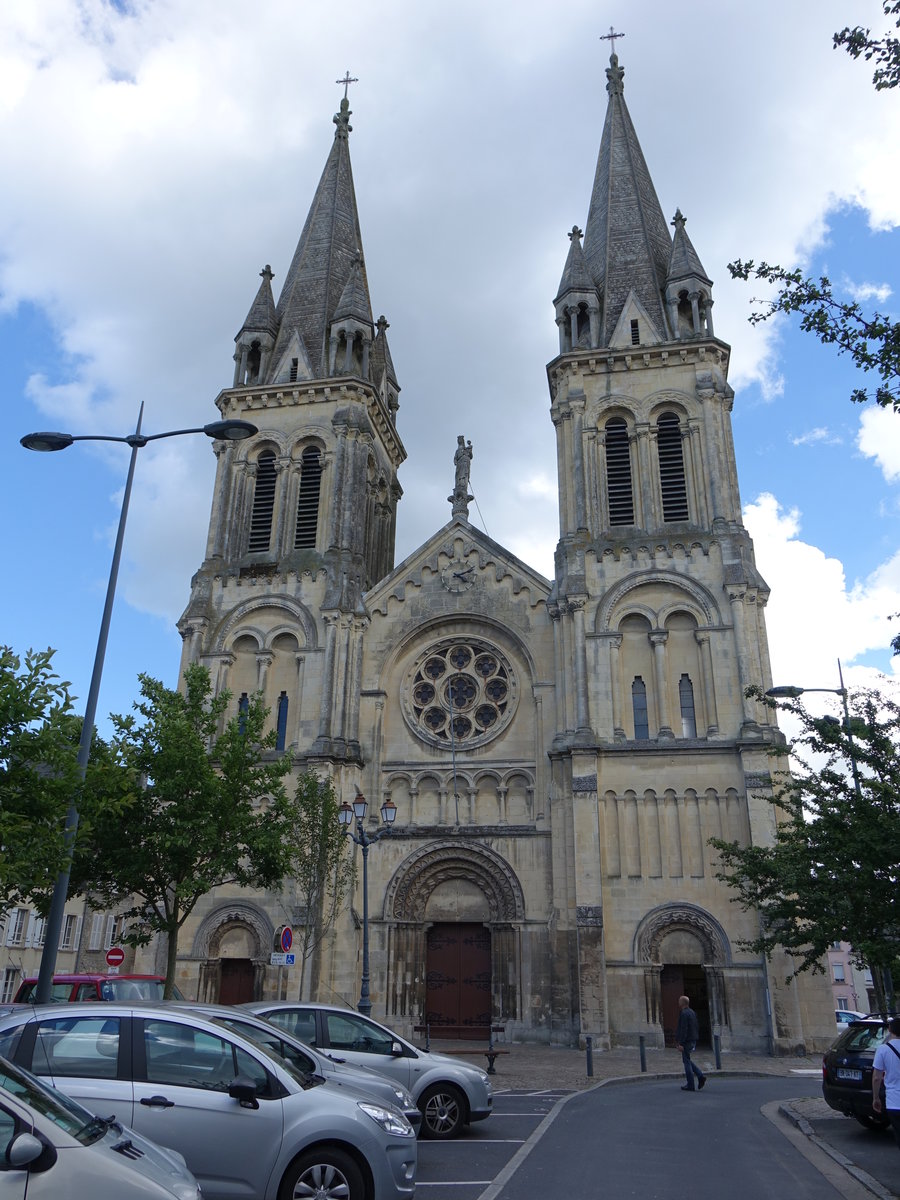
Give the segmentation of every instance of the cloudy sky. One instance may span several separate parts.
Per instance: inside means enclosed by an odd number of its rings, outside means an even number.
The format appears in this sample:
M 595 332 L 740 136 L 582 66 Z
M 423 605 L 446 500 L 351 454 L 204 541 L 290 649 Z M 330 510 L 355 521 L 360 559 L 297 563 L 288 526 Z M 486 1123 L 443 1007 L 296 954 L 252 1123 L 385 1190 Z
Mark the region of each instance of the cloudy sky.
M 5 427 L 0 443 L 0 471 L 6 543 L 0 640 L 17 648 L 55 646 L 57 668 L 82 697 L 87 689 L 128 456 L 124 446 L 80 444 L 59 455 L 28 454 L 17 439 L 33 429 L 126 435 L 143 403 L 145 433 L 196 426 L 217 418 L 213 399 L 231 382 L 233 341 L 268 261 L 280 286 L 331 142 L 342 74 L 353 73 L 351 151 L 373 306 L 391 322 L 390 342 L 402 390 L 398 426 L 407 449 L 397 547 L 398 562 L 448 519 L 456 436 L 474 441 L 472 520 L 548 576 L 557 532 L 555 445 L 544 367 L 558 349 L 552 305 L 574 223 L 584 225 L 606 103 L 607 44 L 598 39 L 615 25 L 627 101 L 666 216 L 680 206 L 714 289 L 716 334 L 733 345 L 734 429 L 743 500 L 761 571 L 772 587 L 769 625 L 775 681 L 836 687 L 839 656 L 852 683 L 892 670 L 889 615 L 900 608 L 900 416 L 851 405 L 852 367 L 787 325 L 748 326 L 752 286 L 730 282 L 724 264 L 741 255 L 827 272 L 840 292 L 898 318 L 900 279 L 900 92 L 875 93 L 870 68 L 831 48 L 831 33 L 847 24 L 884 25 L 878 0 L 641 3 L 531 0 L 381 1 L 260 0 L 251 10 L 234 0 L 6 0 L 0 11 L 0 341 Z M 139 670 L 176 681 L 181 641 L 174 629 L 204 549 L 215 461 L 206 438 L 176 438 L 141 451 L 99 713 L 129 710 Z

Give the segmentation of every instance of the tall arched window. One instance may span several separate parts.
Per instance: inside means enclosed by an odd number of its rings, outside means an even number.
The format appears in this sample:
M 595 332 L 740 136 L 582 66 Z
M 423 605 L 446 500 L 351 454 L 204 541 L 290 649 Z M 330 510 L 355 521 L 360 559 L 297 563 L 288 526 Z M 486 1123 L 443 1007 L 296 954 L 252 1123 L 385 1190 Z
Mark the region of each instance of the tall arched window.
M 681 675 L 679 683 L 679 697 L 682 728 L 682 737 L 693 738 L 697 736 L 693 686 L 689 675 L 685 673 Z
M 273 451 L 262 451 L 258 460 L 249 541 L 250 552 L 268 551 L 270 546 L 276 484 L 275 455 Z
M 606 480 L 610 526 L 629 525 L 634 523 L 634 511 L 630 452 L 627 424 L 622 417 L 612 417 L 605 424 Z
M 681 422 L 677 414 L 669 412 L 660 415 L 657 425 L 657 439 L 663 518 L 664 522 L 680 522 L 689 520 L 682 440 Z
M 288 710 L 289 702 L 287 693 L 283 691 L 280 694 L 277 705 L 276 724 L 276 751 L 284 751 L 286 742 Z
M 646 686 L 642 678 L 637 675 L 632 684 L 632 697 L 634 724 L 634 735 L 636 740 L 649 740 L 649 725 Z
M 294 549 L 315 548 L 318 520 L 322 467 L 320 451 L 315 447 L 306 447 L 301 457 L 301 475 L 298 496 L 294 544 Z

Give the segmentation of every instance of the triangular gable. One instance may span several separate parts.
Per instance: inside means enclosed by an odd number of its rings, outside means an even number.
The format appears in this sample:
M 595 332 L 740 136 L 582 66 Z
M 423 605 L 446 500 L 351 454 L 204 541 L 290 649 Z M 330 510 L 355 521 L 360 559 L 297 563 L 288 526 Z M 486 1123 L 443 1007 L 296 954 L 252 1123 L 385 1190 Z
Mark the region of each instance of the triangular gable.
M 285 384 L 291 382 L 291 371 L 293 360 L 297 358 L 297 367 L 296 380 L 310 380 L 314 377 L 308 354 L 297 330 L 293 329 L 286 349 L 270 374 L 270 383 Z
M 637 349 L 632 337 L 632 320 L 638 320 L 639 346 L 657 345 L 665 340 L 662 336 L 634 291 L 630 290 L 609 343 L 610 348 L 619 349 Z
M 418 587 L 440 576 L 457 556 L 472 562 L 479 577 L 487 577 L 494 586 L 505 577 L 513 578 L 515 592 L 525 588 L 531 593 L 533 604 L 545 601 L 551 592 L 551 582 L 511 552 L 465 520 L 454 518 L 408 556 L 387 576 L 366 592 L 365 601 L 369 612 L 386 611 L 387 603 L 392 595 L 403 597 L 407 585 Z M 448 609 L 457 603 L 456 598 L 442 588 L 448 600 Z

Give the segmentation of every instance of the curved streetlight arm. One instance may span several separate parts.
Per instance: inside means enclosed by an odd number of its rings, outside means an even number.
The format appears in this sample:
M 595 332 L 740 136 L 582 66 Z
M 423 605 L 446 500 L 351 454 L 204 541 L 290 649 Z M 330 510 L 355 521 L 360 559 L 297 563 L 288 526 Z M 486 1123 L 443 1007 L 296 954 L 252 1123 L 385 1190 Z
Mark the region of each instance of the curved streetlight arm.
M 132 447 L 124 491 L 104 607 L 84 714 L 77 758 L 77 789 L 68 806 L 64 835 L 64 864 L 55 883 L 45 930 L 45 939 L 35 997 L 35 1003 L 48 1003 L 68 894 L 72 855 L 79 822 L 78 804 L 80 788 L 85 779 L 90 753 L 102 674 L 138 450 L 153 440 L 190 433 L 201 433 L 230 440 L 243 440 L 259 431 L 251 423 L 237 420 L 216 422 L 201 427 L 144 435 L 141 431 L 144 403 L 140 406 L 135 432 L 125 438 L 100 435 L 34 434 L 21 438 L 21 444 L 30 450 L 47 451 L 63 449 L 77 440 L 97 440 L 123 442 Z

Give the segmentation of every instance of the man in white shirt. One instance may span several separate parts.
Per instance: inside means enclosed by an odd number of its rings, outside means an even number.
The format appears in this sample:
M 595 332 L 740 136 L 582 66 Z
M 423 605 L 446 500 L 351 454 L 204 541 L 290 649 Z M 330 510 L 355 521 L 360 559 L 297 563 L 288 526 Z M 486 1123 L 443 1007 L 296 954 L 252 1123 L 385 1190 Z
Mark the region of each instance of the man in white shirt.
M 890 1123 L 896 1140 L 900 1149 L 900 1017 L 892 1017 L 888 1023 L 886 1041 L 876 1049 L 874 1060 L 872 1078 L 873 1100 L 873 1111 L 881 1114 L 882 1108 L 880 1089 L 883 1080 L 885 1087 L 885 1114 Z

